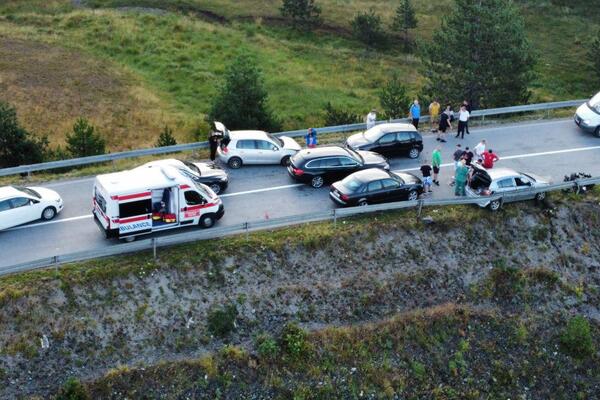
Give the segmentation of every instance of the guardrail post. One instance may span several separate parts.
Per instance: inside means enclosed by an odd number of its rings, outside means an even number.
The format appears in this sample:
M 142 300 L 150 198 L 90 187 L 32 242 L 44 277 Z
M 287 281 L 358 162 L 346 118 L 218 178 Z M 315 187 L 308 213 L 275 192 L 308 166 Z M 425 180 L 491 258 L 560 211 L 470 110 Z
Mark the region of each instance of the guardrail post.
M 336 210 L 334 207 L 333 212 L 333 216 L 334 226 L 337 226 L 337 217 Z
M 247 222 L 245 222 L 244 225 L 246 240 L 249 240 L 249 223 Z
M 418 200 L 418 206 L 417 215 L 417 219 L 420 219 L 422 211 L 422 207 L 423 207 L 424 200 L 420 199 L 422 200 Z
M 157 251 L 156 238 L 152 238 L 153 255 L 154 260 L 158 259 L 157 258 Z

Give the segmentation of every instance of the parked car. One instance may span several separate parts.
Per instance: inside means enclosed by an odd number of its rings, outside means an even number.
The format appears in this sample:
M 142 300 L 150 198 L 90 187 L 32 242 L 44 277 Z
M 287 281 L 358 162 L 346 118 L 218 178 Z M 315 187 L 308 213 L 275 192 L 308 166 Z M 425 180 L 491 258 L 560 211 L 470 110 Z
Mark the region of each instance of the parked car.
M 533 189 L 538 188 L 544 188 L 550 184 L 550 180 L 530 173 L 523 173 L 507 168 L 495 168 L 487 170 L 474 164 L 470 181 L 466 188 L 466 193 L 468 197 L 474 197 L 483 199 L 477 204 L 481 207 L 488 207 L 494 211 L 498 210 L 501 206 L 503 200 L 490 200 L 489 197 L 495 195 L 504 193 L 514 195 L 504 200 L 510 202 L 530 199 L 543 200 L 546 195 L 545 191 L 536 193 Z
M 49 189 L 38 187 L 28 187 L 6 186 L 0 188 L 0 230 L 6 229 L 40 219 L 45 220 L 52 220 L 63 208 L 63 201 L 57 193 Z
M 346 142 L 347 146 L 355 150 L 365 150 L 372 151 L 389 156 L 396 155 L 406 155 L 413 159 L 417 158 L 423 149 L 423 144 L 422 137 L 412 124 L 398 123 L 385 123 L 373 127 L 364 132 L 353 135 L 348 138 Z
M 407 200 L 411 201 L 416 200 L 423 191 L 423 185 L 421 179 L 412 174 L 406 173 L 396 173 L 377 168 L 372 168 L 365 170 L 356 172 L 339 181 L 332 184 L 330 190 L 330 198 L 336 203 L 343 206 L 348 206 L 363 205 Z
M 329 146 L 302 150 L 290 159 L 290 163 L 288 167 L 288 171 L 291 177 L 298 181 L 308 183 L 315 188 L 319 188 L 326 182 L 333 182 L 344 178 L 350 174 L 357 171 L 375 167 L 389 170 L 389 165 L 385 157 L 373 152 L 365 151 L 357 151 L 339 146 Z
M 206 185 L 212 189 L 217 195 L 227 189 L 228 183 L 228 173 L 214 163 L 192 162 L 176 159 L 164 159 L 146 163 L 137 168 L 147 168 L 169 166 L 176 168 L 183 174 L 189 177 L 195 181 Z
M 576 112 L 574 118 L 575 123 L 583 130 L 589 132 L 593 132 L 596 137 L 600 137 L 600 92 L 579 107 Z
M 226 147 L 220 146 L 217 150 L 218 159 L 227 164 L 233 169 L 237 169 L 248 164 L 276 164 L 287 165 L 291 156 L 297 153 L 301 148 L 299 144 L 292 138 L 283 136 L 276 137 L 263 131 L 229 131 L 229 142 Z

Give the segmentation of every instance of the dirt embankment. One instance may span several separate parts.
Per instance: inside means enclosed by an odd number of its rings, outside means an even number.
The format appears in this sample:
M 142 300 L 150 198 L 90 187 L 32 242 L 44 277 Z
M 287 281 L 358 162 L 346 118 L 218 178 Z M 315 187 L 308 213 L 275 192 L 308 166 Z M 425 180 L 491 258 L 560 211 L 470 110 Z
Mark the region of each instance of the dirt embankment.
M 470 207 L 427 210 L 434 223 L 417 224 L 412 213 L 379 215 L 376 219 L 339 222 L 337 226 L 325 224 L 185 246 L 164 251 L 156 263 L 146 255 L 99 261 L 35 276 L 35 286 L 15 277 L 0 282 L 0 378 L 3 398 L 54 393 L 70 375 L 88 382 L 119 366 L 149 365 L 219 353 L 227 343 L 238 346 L 250 354 L 256 354 L 256 336 L 263 333 L 278 337 L 285 324 L 292 321 L 315 333 L 324 328 L 377 323 L 397 316 L 449 306 L 451 324 L 443 334 L 422 325 L 415 341 L 385 352 L 391 358 L 378 360 L 398 373 L 411 372 L 406 378 L 390 377 L 383 392 L 433 396 L 436 385 L 460 385 L 469 390 L 492 393 L 495 356 L 503 361 L 512 377 L 509 395 L 527 394 L 526 398 L 543 398 L 553 391 L 570 394 L 572 390 L 600 395 L 597 372 L 590 369 L 592 361 L 575 361 L 557 350 L 562 327 L 572 315 L 583 315 L 596 333 L 600 324 L 600 204 L 592 200 L 568 204 L 564 200 L 552 214 L 531 205 L 511 205 L 497 215 Z M 338 364 L 324 356 L 319 346 L 333 345 L 326 332 L 312 335 L 314 363 L 328 363 L 330 369 L 293 371 L 301 362 L 268 367 L 288 371 L 276 384 L 272 374 L 257 372 L 256 360 L 236 367 L 237 375 L 249 381 L 241 387 L 237 381 L 209 381 L 214 374 L 204 374 L 205 364 L 195 370 L 184 382 L 199 374 L 208 384 L 180 389 L 179 383 L 155 381 L 145 395 L 170 398 L 213 396 L 218 392 L 232 398 L 260 392 L 266 399 L 301 385 L 313 386 L 333 375 L 342 380 Z M 211 310 L 234 304 L 237 314 L 232 332 L 216 337 L 208 322 Z M 531 348 L 512 343 L 502 355 L 488 348 L 502 345 L 512 327 L 526 326 Z M 92 385 L 98 398 L 136 397 L 132 382 L 111 391 Z M 360 330 L 346 333 L 351 344 L 368 338 Z M 416 347 L 434 337 L 437 344 L 425 355 Z M 456 351 L 443 346 L 465 347 L 464 340 L 472 344 L 459 353 L 468 360 L 456 360 Z M 525 382 L 519 379 L 519 368 L 537 376 Z M 403 323 L 403 328 L 391 329 L 403 337 L 414 323 Z M 149 384 L 138 369 L 136 377 L 140 389 Z M 405 357 L 420 357 L 417 365 Z M 379 354 L 378 346 L 365 353 Z M 419 374 L 431 375 L 431 380 L 419 378 Z M 41 348 L 46 336 L 49 348 Z M 524 370 L 523 360 L 532 364 Z M 371 338 L 380 332 L 371 330 Z

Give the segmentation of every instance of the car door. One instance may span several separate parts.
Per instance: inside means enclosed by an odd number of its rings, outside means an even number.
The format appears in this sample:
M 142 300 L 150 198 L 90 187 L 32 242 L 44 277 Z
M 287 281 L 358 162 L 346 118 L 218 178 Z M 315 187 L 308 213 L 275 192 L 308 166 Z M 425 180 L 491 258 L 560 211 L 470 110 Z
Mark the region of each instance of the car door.
M 513 177 L 507 177 L 497 180 L 497 193 L 500 194 L 504 193 L 508 194 L 512 194 L 512 196 L 505 198 L 504 201 L 509 202 L 519 200 L 515 195 L 516 186 L 515 181 Z
M 390 178 L 382 179 L 382 184 L 383 188 L 381 202 L 386 201 L 390 202 L 397 201 L 406 200 L 408 192 L 399 182 L 395 180 Z
M 520 200 L 531 199 L 535 197 L 535 194 L 532 189 L 532 185 L 533 183 L 529 177 L 523 175 L 519 175 L 514 178 L 517 192 L 519 193 L 518 198 Z
M 407 153 L 411 150 L 414 145 L 413 141 L 414 141 L 413 137 L 410 132 L 399 132 L 397 135 L 397 140 L 395 144 L 395 154 L 399 155 L 403 155 Z
M 15 225 L 12 221 L 11 216 L 12 207 L 10 200 L 6 200 L 0 201 L 0 230 L 6 229 Z
M 336 181 L 342 179 L 346 176 L 344 168 L 341 163 L 340 157 L 328 157 L 321 160 L 321 167 L 324 171 L 324 176 L 325 180 L 332 182 L 332 181 Z
M 279 164 L 281 157 L 280 152 L 280 148 L 273 143 L 269 141 L 265 140 L 256 140 L 257 155 L 258 159 L 257 162 L 264 164 Z
M 35 220 L 39 219 L 41 216 L 41 211 L 39 214 L 35 213 L 35 204 L 39 202 L 33 200 L 26 197 L 18 197 L 10 199 L 11 207 L 12 207 L 11 214 L 11 222 L 15 225 L 19 225 Z
M 378 140 L 375 147 L 375 148 L 372 150 L 381 154 L 392 154 L 395 152 L 396 140 L 397 136 L 396 133 L 386 133 Z
M 344 156 L 340 157 L 339 158 L 341 166 L 342 174 L 342 175 L 340 179 L 342 179 L 351 174 L 359 170 L 361 166 L 358 161 L 350 157 Z
M 381 180 L 375 180 L 367 184 L 366 194 L 368 203 L 374 204 L 379 203 L 384 201 L 386 197 L 383 188 Z
M 255 164 L 257 159 L 257 152 L 254 140 L 244 139 L 237 141 L 236 146 L 237 153 L 242 160 L 244 164 Z

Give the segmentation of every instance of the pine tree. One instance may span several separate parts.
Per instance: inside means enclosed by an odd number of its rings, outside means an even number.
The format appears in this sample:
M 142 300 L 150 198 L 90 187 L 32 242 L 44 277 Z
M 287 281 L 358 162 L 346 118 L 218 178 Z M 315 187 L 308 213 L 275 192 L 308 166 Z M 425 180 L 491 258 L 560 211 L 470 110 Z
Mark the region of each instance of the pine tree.
M 0 168 L 12 167 L 20 165 L 38 163 L 42 162 L 47 150 L 48 142 L 46 137 L 36 138 L 20 125 L 17 118 L 16 109 L 7 103 L 0 102 Z
M 402 0 L 396 11 L 396 14 L 393 21 L 392 28 L 394 30 L 403 32 L 404 43 L 408 45 L 409 38 L 408 37 L 408 31 L 417 27 L 418 22 L 417 21 L 415 10 L 410 0 Z
M 380 103 L 385 113 L 384 120 L 389 118 L 396 119 L 407 115 L 410 100 L 407 94 L 406 88 L 402 83 L 398 75 L 394 75 L 387 83 L 381 91 L 379 95 Z
M 534 60 L 530 44 L 526 36 L 523 20 L 516 5 L 510 0 L 456 0 L 456 4 L 448 8 L 450 13 L 443 17 L 441 27 L 434 33 L 432 42 L 425 47 L 422 52 L 423 72 L 427 80 L 424 90 L 426 95 L 439 97 L 444 102 L 457 102 L 467 99 L 474 108 L 507 106 L 526 102 L 530 95 L 528 85 L 533 77 Z
M 86 118 L 78 118 L 74 125 L 72 134 L 66 133 L 67 150 L 73 157 L 84 157 L 101 154 L 105 154 L 105 140 L 96 131 L 95 127 L 88 122 Z
M 321 13 L 321 8 L 316 4 L 314 0 L 283 0 L 280 10 L 282 16 L 291 19 L 294 27 L 309 30 L 311 26 L 315 26 L 321 23 L 320 15 Z
M 177 144 L 177 142 L 172 132 L 172 129 L 167 126 L 166 125 L 164 129 L 161 133 L 156 143 L 156 147 L 163 147 L 175 145 Z
M 592 60 L 593 66 L 597 76 L 598 80 L 599 83 L 600 81 L 600 30 L 599 30 L 596 36 L 591 45 L 590 52 L 590 56 Z
M 237 57 L 227 69 L 225 75 L 225 80 L 218 90 L 213 100 L 212 106 L 208 116 L 211 121 L 217 120 L 223 122 L 230 130 L 243 129 L 261 129 L 269 131 L 279 130 L 281 126 L 268 106 L 268 95 L 264 85 L 264 81 L 260 70 L 253 59 L 245 55 Z

